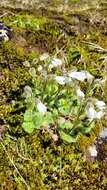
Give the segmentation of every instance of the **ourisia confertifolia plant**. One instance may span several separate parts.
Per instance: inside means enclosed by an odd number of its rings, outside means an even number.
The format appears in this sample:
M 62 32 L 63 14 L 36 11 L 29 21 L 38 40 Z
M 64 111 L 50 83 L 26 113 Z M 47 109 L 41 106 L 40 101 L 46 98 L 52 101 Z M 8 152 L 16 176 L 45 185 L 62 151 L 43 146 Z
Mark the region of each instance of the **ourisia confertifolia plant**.
M 103 100 L 99 100 L 93 96 L 96 89 L 100 89 L 102 85 L 105 81 L 105 79 L 95 79 L 89 72 L 85 70 L 77 71 L 77 68 L 70 71 L 66 71 L 66 69 L 62 60 L 55 57 L 51 57 L 46 53 L 42 55 L 37 59 L 33 60 L 32 65 L 27 60 L 23 64 L 28 67 L 30 75 L 32 76 L 32 81 L 33 87 L 25 86 L 24 90 L 24 94 L 26 101 L 27 108 L 24 115 L 23 128 L 26 132 L 31 133 L 35 130 L 33 129 L 41 130 L 47 127 L 55 133 L 59 135 L 62 140 L 66 143 L 71 143 L 77 141 L 81 134 L 89 134 L 96 124 L 96 120 L 100 120 L 105 117 L 106 109 L 106 104 Z M 85 85 L 85 89 L 86 90 L 82 91 L 81 86 Z

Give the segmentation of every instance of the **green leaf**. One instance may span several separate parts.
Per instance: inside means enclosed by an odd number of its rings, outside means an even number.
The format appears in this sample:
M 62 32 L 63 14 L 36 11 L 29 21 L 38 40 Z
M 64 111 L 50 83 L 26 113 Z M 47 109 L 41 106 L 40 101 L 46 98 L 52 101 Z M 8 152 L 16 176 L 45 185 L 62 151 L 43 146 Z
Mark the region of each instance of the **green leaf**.
M 54 122 L 51 112 L 48 112 L 44 115 L 39 112 L 35 111 L 37 110 L 32 110 L 28 109 L 28 111 L 27 109 L 24 115 L 24 122 L 22 126 L 25 131 L 29 133 L 32 133 L 34 129 L 39 129 L 43 126 L 44 126 L 54 123 Z
M 37 129 L 41 129 L 39 128 L 43 125 L 44 117 L 40 112 L 34 111 L 33 110 L 32 120 L 33 122 L 35 127 L 33 128 Z
M 33 123 L 34 122 L 24 122 L 22 126 L 25 131 L 30 134 L 31 133 L 32 133 L 35 127 Z
M 67 134 L 61 130 L 60 132 L 60 136 L 62 140 L 66 143 L 70 143 L 69 144 L 77 141 L 77 138 L 75 138 L 71 136 L 68 134 Z
M 29 133 L 32 133 L 34 129 L 40 129 L 41 125 L 42 125 L 43 119 L 40 113 L 38 112 L 33 111 L 29 109 L 27 110 L 26 111 L 24 115 L 24 122 L 22 126 L 25 131 Z
M 59 128 L 62 129 L 72 129 L 73 125 L 71 122 L 71 121 L 63 119 L 65 118 L 60 118 L 59 123 L 58 121 L 59 125 Z
M 51 112 L 48 112 L 44 115 L 43 122 L 42 124 L 45 125 L 53 124 L 54 123 L 53 118 Z
M 24 121 L 27 122 L 32 122 L 32 110 L 29 109 L 25 111 L 24 117 Z
M 60 99 L 58 105 L 59 103 L 58 107 L 60 107 L 58 109 L 60 113 L 67 115 L 69 114 L 71 109 L 71 105 L 69 101 L 64 99 Z
M 95 126 L 95 122 L 94 121 L 92 122 L 88 125 L 86 127 L 82 127 L 81 129 L 81 133 L 86 134 L 90 133 Z

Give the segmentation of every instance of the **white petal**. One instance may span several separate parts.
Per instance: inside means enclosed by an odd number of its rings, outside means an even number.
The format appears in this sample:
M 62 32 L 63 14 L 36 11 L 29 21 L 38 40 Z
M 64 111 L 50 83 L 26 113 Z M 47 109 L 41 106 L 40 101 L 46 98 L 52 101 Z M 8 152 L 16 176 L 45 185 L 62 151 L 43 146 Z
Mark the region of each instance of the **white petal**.
M 28 62 L 27 60 L 23 62 L 23 65 L 27 67 L 31 67 L 30 66 L 29 60 Z
M 65 79 L 66 84 L 70 84 L 74 85 L 74 81 L 69 77 L 66 76 Z
M 40 100 L 37 104 L 37 107 L 38 111 L 44 115 L 46 113 L 47 109 L 47 108 Z
M 106 138 L 107 136 L 107 128 L 104 128 L 102 132 L 101 132 L 99 136 L 102 138 Z
M 40 61 L 43 61 L 49 58 L 49 54 L 47 53 L 43 53 L 40 57 Z
M 101 110 L 105 109 L 106 107 L 106 105 L 104 101 L 101 101 L 97 100 L 95 104 L 97 107 L 98 108 Z
M 79 81 L 84 81 L 85 79 L 85 73 L 84 72 L 80 72 L 74 71 L 70 73 L 69 72 L 69 77 L 73 78 L 74 79 L 81 80 Z
M 96 146 L 94 145 L 90 146 L 89 145 L 88 151 L 89 149 L 89 152 L 92 157 L 96 157 L 97 155 L 97 153 Z
M 43 69 L 43 68 L 40 64 L 37 69 L 40 73 Z
M 72 79 L 76 79 L 83 82 L 86 78 L 88 81 L 92 81 L 93 77 L 90 73 L 86 71 L 82 71 L 78 72 L 77 71 L 73 71 L 69 73 L 69 77 L 74 78 Z
M 91 82 L 93 79 L 94 78 L 89 72 L 85 71 L 86 77 L 87 80 Z
M 96 112 L 93 106 L 89 107 L 89 109 L 87 111 L 87 115 L 90 120 L 92 120 L 96 118 Z
M 24 88 L 24 92 L 27 99 L 28 98 L 32 96 L 32 90 L 30 86 L 26 85 Z
M 34 67 L 33 67 L 29 69 L 29 72 L 33 78 L 34 77 L 36 76 L 36 71 Z
M 102 111 L 98 111 L 100 112 L 96 112 L 96 119 L 101 119 L 104 115 L 105 113 Z
M 58 83 L 61 85 L 65 85 L 65 77 L 61 76 L 56 76 L 55 79 L 57 82 Z
M 92 106 L 88 108 L 87 112 L 87 116 L 91 122 L 93 119 L 101 119 L 104 115 L 105 114 L 102 110 L 98 112 L 94 109 L 94 106 Z
M 51 63 L 53 67 L 58 67 L 62 65 L 62 60 L 61 60 L 57 58 L 53 58 L 51 62 Z M 51 65 L 50 64 L 50 66 L 51 66 Z
M 78 97 L 83 98 L 84 98 L 85 94 L 81 91 L 82 90 L 78 88 L 76 92 Z

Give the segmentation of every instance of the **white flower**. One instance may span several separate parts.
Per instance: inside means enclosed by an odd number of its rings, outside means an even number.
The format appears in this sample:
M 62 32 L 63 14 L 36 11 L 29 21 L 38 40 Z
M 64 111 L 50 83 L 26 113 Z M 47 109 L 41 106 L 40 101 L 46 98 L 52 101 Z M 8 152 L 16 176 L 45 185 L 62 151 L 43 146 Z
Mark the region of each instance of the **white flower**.
M 49 64 L 49 68 L 51 68 L 58 67 L 62 65 L 62 60 L 61 60 L 57 58 L 53 58 L 50 65 Z
M 93 79 L 93 77 L 89 72 L 85 71 L 79 71 L 81 72 L 76 71 L 72 71 L 68 74 L 69 76 L 70 77 L 74 79 L 76 79 L 83 82 L 86 78 L 90 83 Z
M 80 88 L 79 87 L 76 91 L 78 97 L 83 98 L 84 98 L 85 94 L 82 92 Z
M 47 109 L 47 108 L 40 100 L 37 104 L 37 107 L 38 111 L 44 115 L 46 113 Z
M 43 68 L 40 64 L 37 69 L 40 73 L 43 69 Z
M 107 128 L 104 128 L 102 132 L 101 132 L 99 136 L 102 138 L 106 138 L 107 136 Z
M 58 84 L 63 85 L 65 85 L 65 77 L 61 76 L 56 76 L 55 79 L 56 80 Z
M 72 87 L 74 85 L 74 81 L 69 77 L 66 76 L 65 79 L 66 84 L 67 84 L 71 85 L 72 83 Z
M 91 156 L 93 157 L 97 157 L 97 153 L 96 146 L 94 145 L 92 145 L 88 147 L 88 150 Z
M 32 90 L 30 86 L 26 85 L 24 88 L 24 92 L 27 99 L 28 98 L 32 96 Z
M 98 99 L 95 104 L 97 108 L 100 108 L 98 109 L 102 110 L 106 108 L 106 105 L 104 101 L 99 101 Z
M 90 106 L 87 111 L 87 115 L 90 120 L 92 120 L 96 118 L 96 112 L 93 106 Z
M 102 110 L 98 112 L 95 110 L 93 105 L 91 105 L 87 110 L 87 116 L 91 122 L 93 119 L 100 119 L 104 116 L 104 112 Z
M 106 75 L 104 79 L 102 79 L 101 84 L 104 85 L 105 85 L 105 84 L 107 81 L 107 77 Z
M 23 62 L 23 65 L 26 67 L 30 67 L 30 65 L 29 60 L 28 62 L 27 60 Z
M 40 56 L 39 60 L 40 58 L 40 61 L 43 61 L 49 58 L 49 54 L 48 53 L 44 53 Z
M 29 72 L 33 78 L 34 77 L 36 76 L 36 71 L 34 67 L 31 67 L 29 70 Z
M 98 112 L 96 112 L 96 119 L 101 119 L 104 115 L 105 114 L 102 110 Z
M 93 78 L 94 78 L 93 75 L 92 76 L 89 72 L 85 71 L 84 70 L 86 77 L 86 79 L 90 82 L 92 82 Z

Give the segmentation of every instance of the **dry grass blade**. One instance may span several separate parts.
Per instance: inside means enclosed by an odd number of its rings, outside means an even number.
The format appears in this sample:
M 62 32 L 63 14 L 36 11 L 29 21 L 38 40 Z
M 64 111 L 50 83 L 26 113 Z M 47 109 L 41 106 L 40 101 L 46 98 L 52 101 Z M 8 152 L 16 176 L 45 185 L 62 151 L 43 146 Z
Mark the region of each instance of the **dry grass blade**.
M 90 42 L 82 41 L 82 43 L 83 43 L 94 49 L 96 52 L 103 53 L 107 53 L 107 49 L 105 49 L 98 45 L 94 43 Z

